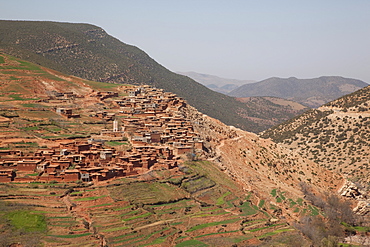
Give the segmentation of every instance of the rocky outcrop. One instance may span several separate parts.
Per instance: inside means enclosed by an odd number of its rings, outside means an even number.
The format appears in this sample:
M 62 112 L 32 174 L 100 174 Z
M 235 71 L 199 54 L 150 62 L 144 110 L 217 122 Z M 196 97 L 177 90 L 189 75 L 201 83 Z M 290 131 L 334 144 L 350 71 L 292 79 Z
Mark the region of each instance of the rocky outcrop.
M 341 187 L 339 191 L 338 191 L 340 195 L 345 197 L 348 198 L 353 199 L 357 201 L 357 205 L 353 210 L 356 214 L 361 215 L 365 215 L 369 214 L 370 210 L 370 199 L 368 199 L 368 196 L 366 192 L 358 187 L 354 183 L 347 180 L 343 186 Z
M 356 214 L 364 216 L 369 214 L 370 210 L 370 201 L 368 200 L 366 201 L 359 201 L 357 205 L 353 210 Z
M 362 190 L 352 182 L 347 180 L 343 186 L 342 186 L 338 192 L 342 196 L 359 200 L 366 200 L 367 198 L 367 194 L 366 192 Z

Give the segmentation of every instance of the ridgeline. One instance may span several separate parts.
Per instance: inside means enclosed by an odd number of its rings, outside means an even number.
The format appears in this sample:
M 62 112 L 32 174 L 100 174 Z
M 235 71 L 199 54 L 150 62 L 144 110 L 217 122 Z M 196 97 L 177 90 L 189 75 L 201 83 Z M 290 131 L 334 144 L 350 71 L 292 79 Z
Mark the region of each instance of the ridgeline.
M 50 22 L 22 21 L 0 21 L 0 51 L 64 73 L 95 81 L 114 83 L 145 84 L 157 87 L 175 93 L 186 100 L 190 104 L 203 113 L 215 118 L 229 125 L 235 126 L 248 131 L 258 132 L 267 128 L 242 117 L 238 113 L 247 107 L 233 98 L 213 91 L 185 76 L 179 75 L 170 71 L 158 63 L 137 47 L 123 43 L 117 39 L 107 34 L 102 28 L 88 24 L 81 24 Z

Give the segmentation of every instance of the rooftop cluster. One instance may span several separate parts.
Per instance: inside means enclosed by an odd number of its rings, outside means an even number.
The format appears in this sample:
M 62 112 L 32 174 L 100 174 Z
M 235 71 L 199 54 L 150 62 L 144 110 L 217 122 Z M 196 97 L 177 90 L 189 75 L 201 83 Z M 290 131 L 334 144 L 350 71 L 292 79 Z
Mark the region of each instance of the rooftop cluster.
M 40 149 L 33 153 L 28 153 L 15 150 L 0 150 L 0 182 L 21 181 L 63 181 L 67 182 L 80 180 L 85 181 L 99 181 L 143 173 L 155 168 L 170 169 L 175 167 L 188 155 L 193 156 L 202 152 L 203 148 L 203 142 L 194 130 L 192 123 L 188 120 L 179 115 L 179 109 L 185 106 L 186 102 L 174 94 L 158 89 L 147 86 L 132 86 L 125 89 L 127 95 L 113 101 L 114 106 L 111 110 L 109 120 L 112 124 L 112 129 L 102 129 L 100 135 L 84 140 L 65 140 L 60 142 L 58 147 Z M 111 142 L 117 140 L 124 140 L 124 148 L 117 148 L 105 145 L 107 141 Z M 88 97 L 98 97 L 102 101 L 108 98 L 117 98 L 117 94 L 104 93 L 113 97 L 103 97 L 101 93 L 94 93 Z M 66 115 L 66 111 L 59 111 L 68 118 L 74 109 L 70 109 Z M 105 118 L 108 113 L 98 113 L 97 117 Z

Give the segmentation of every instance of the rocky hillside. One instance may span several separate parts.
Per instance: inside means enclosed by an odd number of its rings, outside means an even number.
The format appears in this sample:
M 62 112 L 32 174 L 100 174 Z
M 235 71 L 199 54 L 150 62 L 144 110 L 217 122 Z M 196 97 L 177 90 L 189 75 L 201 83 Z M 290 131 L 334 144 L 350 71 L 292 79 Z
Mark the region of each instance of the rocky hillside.
M 335 76 L 322 76 L 324 77 L 309 79 L 298 79 L 294 77 L 288 78 L 280 78 L 274 77 L 258 82 L 244 85 L 232 91 L 228 95 L 236 97 L 267 96 L 273 96 L 295 101 L 307 106 L 314 108 L 318 107 L 328 102 L 367 86 L 369 85 L 363 81 Z
M 214 161 L 237 182 L 244 185 L 244 188 L 249 191 L 256 191 L 260 196 L 269 197 L 270 191 L 274 188 L 279 188 L 283 190 L 292 197 L 300 196 L 299 183 L 304 182 L 309 183 L 319 191 L 325 188 L 330 188 L 335 191 L 343 182 L 342 177 L 323 168 L 314 163 L 304 159 L 289 150 L 282 147 L 269 140 L 263 139 L 252 133 L 246 132 L 233 127 L 227 126 L 216 120 L 203 115 L 190 106 L 188 106 L 182 110 L 184 116 L 194 122 L 194 126 L 196 130 L 205 141 L 208 152 L 208 158 Z
M 267 129 L 284 122 L 292 118 L 301 114 L 309 109 L 309 108 L 299 103 L 292 101 L 280 98 L 274 97 L 248 97 L 246 98 L 235 98 L 239 101 L 245 104 L 246 108 L 241 111 L 240 115 L 249 120 L 259 124 L 261 126 L 263 126 Z
M 302 115 L 266 131 L 261 136 L 265 138 L 270 138 L 276 142 L 284 145 L 300 155 L 309 159 L 322 166 L 334 171 L 340 172 L 352 180 L 360 182 L 369 189 L 370 181 L 369 173 L 370 169 L 368 158 L 370 151 L 370 88 L 369 86 L 321 106 L 317 109 L 308 111 Z
M 245 106 L 231 97 L 213 91 L 187 77 L 173 73 L 158 63 L 137 47 L 125 44 L 109 35 L 101 28 L 94 25 L 50 22 L 14 21 L 0 21 L 0 51 L 64 73 L 95 81 L 114 83 L 147 84 L 175 93 L 187 100 L 192 105 L 202 112 L 220 120 L 227 124 L 258 133 L 265 128 L 242 117 L 238 114 Z

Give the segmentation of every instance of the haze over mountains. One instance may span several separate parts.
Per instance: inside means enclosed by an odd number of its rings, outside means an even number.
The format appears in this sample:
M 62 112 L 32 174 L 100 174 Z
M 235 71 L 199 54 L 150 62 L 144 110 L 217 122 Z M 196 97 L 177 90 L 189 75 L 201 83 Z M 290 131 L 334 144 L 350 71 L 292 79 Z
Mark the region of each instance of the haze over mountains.
M 192 72 L 176 72 L 187 76 L 204 85 L 214 91 L 239 98 L 252 97 L 269 96 L 281 98 L 298 102 L 308 107 L 316 108 L 332 100 L 334 100 L 346 94 L 351 93 L 368 85 L 367 83 L 359 80 L 337 76 L 323 76 L 318 78 L 306 79 L 299 79 L 294 77 L 286 78 L 281 78 L 275 77 L 257 82 L 252 80 L 240 80 L 221 78 L 217 76 Z
M 243 80 L 231 79 L 223 78 L 213 75 L 205 74 L 194 72 L 176 72 L 176 73 L 187 76 L 191 78 L 212 90 L 222 93 L 226 94 L 231 91 L 245 84 L 256 82 L 253 80 Z
M 271 96 L 278 97 L 295 101 L 307 106 L 316 108 L 328 102 L 367 86 L 369 85 L 362 81 L 354 79 L 340 77 L 338 76 L 322 76 L 322 77 L 310 79 L 298 79 L 294 77 L 286 78 L 279 78 L 275 77 L 254 83 L 246 84 L 228 93 L 228 95 L 236 97 L 267 96 Z

